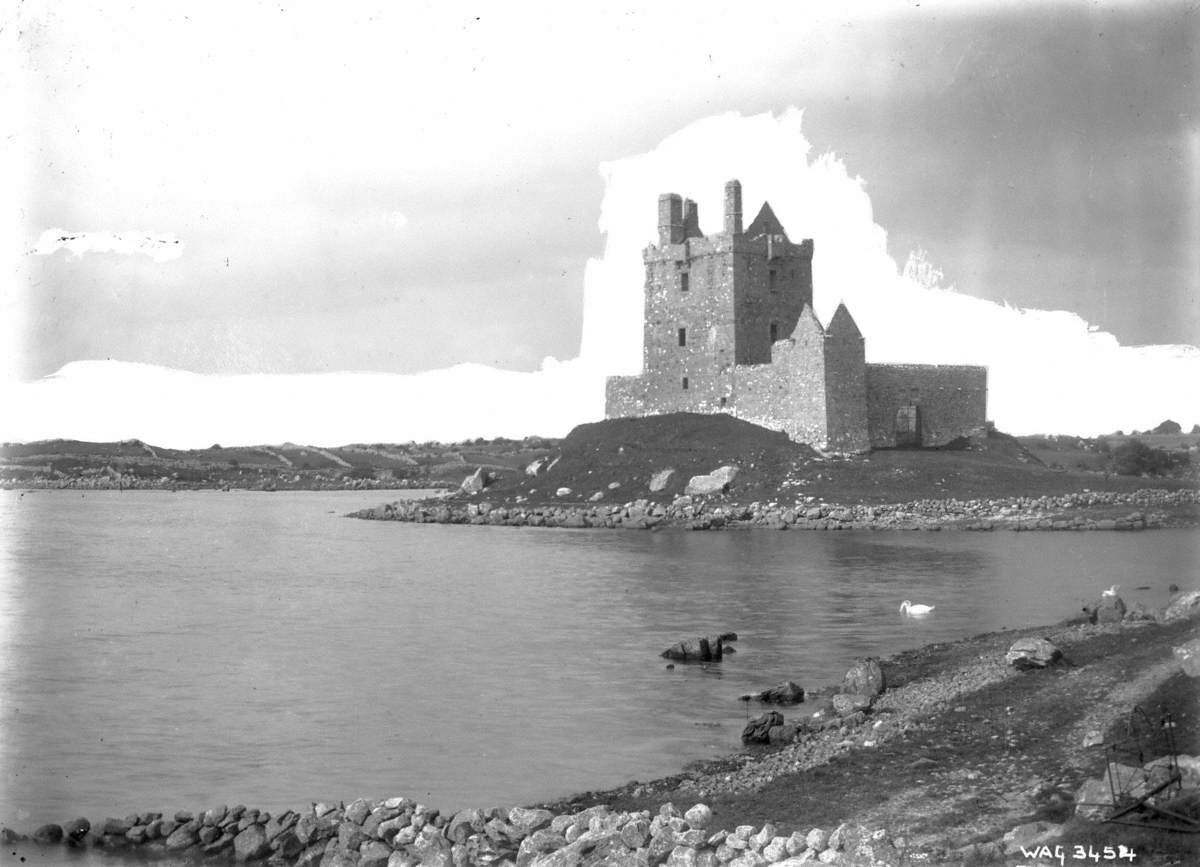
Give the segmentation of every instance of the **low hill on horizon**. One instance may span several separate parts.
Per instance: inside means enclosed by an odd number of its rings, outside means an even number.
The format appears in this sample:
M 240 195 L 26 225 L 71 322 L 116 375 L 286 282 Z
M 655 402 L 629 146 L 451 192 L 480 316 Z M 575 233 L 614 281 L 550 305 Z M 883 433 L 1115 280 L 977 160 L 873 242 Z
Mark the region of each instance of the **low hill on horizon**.
M 1085 490 L 1129 490 L 1150 486 L 1195 486 L 1198 435 L 1181 433 L 1087 438 L 1060 436 L 1013 437 L 996 431 L 937 450 L 880 450 L 853 456 L 824 455 L 783 435 L 728 415 L 679 414 L 608 420 L 578 425 L 562 440 L 537 437 L 469 441 L 354 444 L 328 448 L 292 443 L 182 450 L 159 447 L 135 439 L 102 444 L 66 439 L 0 445 L 1 487 L 136 488 L 222 488 L 255 490 L 457 488 L 478 471 L 488 477 L 487 497 L 516 501 L 576 502 L 666 498 L 682 495 L 690 478 L 730 465 L 739 469 L 727 495 L 744 501 L 818 498 L 833 501 L 879 503 L 920 499 L 1036 496 Z M 1135 441 L 1143 453 L 1170 459 L 1143 464 L 1155 473 L 1149 483 L 1138 464 L 1114 460 Z M 650 490 L 651 479 L 669 469 L 673 470 L 656 490 Z

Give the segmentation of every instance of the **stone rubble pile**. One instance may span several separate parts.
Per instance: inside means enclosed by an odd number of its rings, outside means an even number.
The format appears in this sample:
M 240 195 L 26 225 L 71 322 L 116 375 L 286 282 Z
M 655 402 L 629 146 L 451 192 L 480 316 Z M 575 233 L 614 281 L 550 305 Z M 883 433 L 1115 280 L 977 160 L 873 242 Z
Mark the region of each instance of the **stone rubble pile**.
M 558 816 L 545 809 L 525 808 L 467 809 L 450 816 L 404 797 L 375 801 L 360 798 L 347 805 L 316 804 L 299 814 L 290 810 L 278 816 L 242 806 L 172 814 L 150 813 L 108 819 L 96 829 L 84 818 L 64 826 L 45 825 L 33 833 L 34 844 L 135 852 L 141 856 L 204 857 L 208 863 L 253 862 L 292 867 L 466 867 L 472 865 L 503 867 L 584 867 L 588 865 L 625 865 L 643 867 L 758 867 L 769 864 L 791 867 L 814 862 L 852 867 L 895 867 L 903 857 L 885 832 L 844 825 L 783 836 L 770 821 L 758 828 L 746 825 L 727 831 L 712 828 L 713 812 L 701 802 L 682 813 L 668 802 L 657 812 L 616 812 L 602 805 Z M 0 830 L 0 841 L 7 845 L 26 839 L 7 828 Z
M 669 526 L 700 530 L 728 528 L 755 528 L 811 530 L 847 530 L 862 529 L 987 531 L 1000 528 L 1021 531 L 1143 530 L 1165 526 L 1167 517 L 1151 510 L 1200 503 L 1200 489 L 1144 489 L 1132 493 L 1086 492 L 1057 496 L 959 500 L 917 500 L 905 503 L 877 505 L 837 505 L 804 498 L 793 503 L 757 502 L 743 505 L 697 495 L 684 495 L 663 503 L 644 499 L 606 505 L 593 495 L 588 504 L 492 503 L 486 500 L 398 501 L 351 513 L 352 518 L 428 523 L 574 528 L 643 529 Z M 1089 517 L 1079 512 L 1088 508 L 1128 507 L 1134 510 L 1120 517 Z M 1077 512 L 1072 517 L 1062 517 L 1064 511 Z

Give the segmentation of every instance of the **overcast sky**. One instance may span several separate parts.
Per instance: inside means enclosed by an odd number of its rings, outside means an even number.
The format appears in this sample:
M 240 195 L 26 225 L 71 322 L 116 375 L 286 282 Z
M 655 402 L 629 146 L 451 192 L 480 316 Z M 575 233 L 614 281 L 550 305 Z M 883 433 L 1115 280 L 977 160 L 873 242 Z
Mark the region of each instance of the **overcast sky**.
M 524 372 L 579 353 L 587 259 L 603 254 L 601 165 L 651 150 L 672 133 L 707 116 L 803 110 L 804 133 L 815 154 L 833 151 L 864 184 L 892 257 L 901 263 L 919 246 L 962 294 L 1023 307 L 1070 310 L 1125 344 L 1200 343 L 1200 133 L 1196 90 L 1200 16 L 1194 3 L 883 3 L 854 14 L 846 4 L 706 4 L 571 8 L 562 4 L 216 4 L 128 2 L 79 6 L 26 1 L 4 22 L 7 120 L 18 119 L 1 144 L 17 190 L 16 260 L 4 292 L 6 381 L 34 381 L 82 359 L 117 359 L 207 374 L 419 372 L 469 361 Z

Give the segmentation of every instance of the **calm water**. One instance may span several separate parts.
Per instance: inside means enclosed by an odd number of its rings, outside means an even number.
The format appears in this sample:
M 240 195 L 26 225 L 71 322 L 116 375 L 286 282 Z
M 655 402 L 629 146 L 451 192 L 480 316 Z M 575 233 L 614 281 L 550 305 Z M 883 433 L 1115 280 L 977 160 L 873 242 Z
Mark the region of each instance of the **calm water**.
M 809 687 L 837 681 L 853 657 L 1067 617 L 1111 583 L 1121 583 L 1126 602 L 1165 603 L 1168 584 L 1191 582 L 1200 558 L 1200 533 L 1013 533 L 615 532 L 417 525 L 349 520 L 339 515 L 395 495 L 370 493 L 118 492 L 0 492 L 0 822 L 28 831 L 42 822 L 239 802 L 275 810 L 324 799 L 407 794 L 445 809 L 532 801 L 677 771 L 689 760 L 734 751 L 747 712 L 736 696 L 789 678 Z M 681 638 L 725 630 L 739 632 L 738 653 L 718 666 L 666 668 L 658 652 Z M 904 598 L 938 605 L 928 620 L 905 620 L 896 610 Z

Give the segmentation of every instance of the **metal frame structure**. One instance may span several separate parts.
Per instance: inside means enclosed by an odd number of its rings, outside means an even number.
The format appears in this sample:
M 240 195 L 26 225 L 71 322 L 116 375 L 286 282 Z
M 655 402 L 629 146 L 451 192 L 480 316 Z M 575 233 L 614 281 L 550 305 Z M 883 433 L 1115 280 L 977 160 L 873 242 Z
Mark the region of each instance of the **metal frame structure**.
M 1147 711 L 1136 705 L 1130 713 L 1125 737 L 1108 745 L 1106 752 L 1107 772 L 1112 798 L 1110 811 L 1101 821 L 1189 833 L 1200 833 L 1200 819 L 1172 810 L 1166 805 L 1182 792 L 1182 780 L 1174 734 L 1175 723 L 1169 711 L 1162 712 L 1156 725 Z M 1167 762 L 1148 769 L 1149 762 L 1167 756 Z

